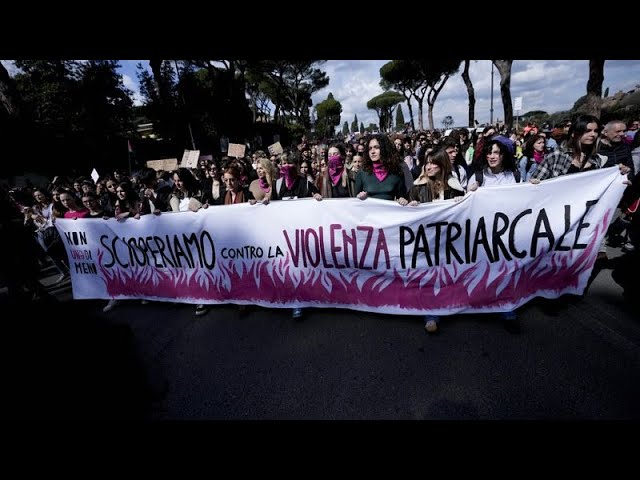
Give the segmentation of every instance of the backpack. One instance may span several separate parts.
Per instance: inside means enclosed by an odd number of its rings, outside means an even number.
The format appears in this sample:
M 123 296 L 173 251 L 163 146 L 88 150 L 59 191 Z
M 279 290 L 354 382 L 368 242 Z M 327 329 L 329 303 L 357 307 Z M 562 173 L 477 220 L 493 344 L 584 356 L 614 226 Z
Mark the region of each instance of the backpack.
M 484 177 L 484 169 L 480 169 L 482 170 L 478 170 L 475 174 L 477 183 L 479 187 L 482 186 Z M 521 176 L 519 170 L 518 170 L 513 171 L 513 173 L 517 184 L 521 182 Z

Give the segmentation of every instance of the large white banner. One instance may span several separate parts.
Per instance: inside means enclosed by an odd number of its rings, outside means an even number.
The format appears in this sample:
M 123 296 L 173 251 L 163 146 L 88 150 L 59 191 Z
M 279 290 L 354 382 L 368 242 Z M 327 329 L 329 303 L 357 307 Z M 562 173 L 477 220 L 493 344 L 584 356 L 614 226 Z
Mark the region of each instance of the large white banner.
M 57 221 L 70 261 L 74 299 L 140 298 L 191 303 L 232 303 L 282 307 L 343 307 L 369 311 L 409 314 L 504 311 L 514 309 L 536 296 L 555 298 L 565 293 L 582 294 L 591 271 L 601 242 L 625 188 L 617 167 L 560 177 L 540 183 L 479 188 L 459 202 L 449 201 L 403 207 L 393 202 L 372 199 L 300 200 L 212 207 L 195 212 L 143 216 L 138 220 L 131 218 L 124 221 L 86 219 Z

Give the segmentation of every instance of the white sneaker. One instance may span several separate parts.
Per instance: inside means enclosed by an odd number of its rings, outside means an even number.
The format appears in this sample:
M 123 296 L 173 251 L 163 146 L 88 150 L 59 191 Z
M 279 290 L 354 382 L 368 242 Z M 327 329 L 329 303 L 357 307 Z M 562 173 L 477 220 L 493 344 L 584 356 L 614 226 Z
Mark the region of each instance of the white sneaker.
M 63 273 L 57 278 L 56 279 L 54 283 L 56 284 L 60 283 L 64 281 L 68 278 L 68 275 Z
M 635 251 L 635 247 L 633 243 L 629 242 L 627 242 L 622 246 L 622 250 L 628 252 L 633 252 Z
M 107 313 L 116 307 L 120 302 L 119 300 L 111 299 L 103 309 L 103 313 Z

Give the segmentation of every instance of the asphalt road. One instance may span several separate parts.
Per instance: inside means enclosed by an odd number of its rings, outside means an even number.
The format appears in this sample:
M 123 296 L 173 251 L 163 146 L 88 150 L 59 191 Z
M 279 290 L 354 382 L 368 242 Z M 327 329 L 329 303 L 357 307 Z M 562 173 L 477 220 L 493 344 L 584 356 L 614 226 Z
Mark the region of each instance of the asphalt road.
M 194 306 L 152 302 L 127 301 L 105 315 L 101 310 L 107 301 L 72 301 L 69 283 L 50 287 L 58 302 L 23 307 L 32 314 L 12 323 L 10 332 L 16 360 L 26 367 L 27 374 L 19 376 L 24 403 L 34 415 L 44 418 L 61 415 L 76 419 L 231 420 L 522 420 L 624 420 L 640 418 L 640 323 L 637 312 L 622 299 L 622 288 L 611 279 L 611 270 L 602 270 L 584 298 L 570 300 L 555 312 L 536 300 L 518 311 L 523 330 L 518 336 L 508 333 L 497 318 L 487 315 L 460 315 L 442 320 L 440 334 L 430 336 L 424 332 L 420 318 L 331 309 L 308 309 L 302 322 L 291 320 L 289 310 L 253 308 L 241 313 L 235 305 L 214 306 L 205 317 L 193 316 Z M 42 282 L 48 285 L 56 276 L 46 271 Z M 609 249 L 611 258 L 620 256 L 619 250 Z

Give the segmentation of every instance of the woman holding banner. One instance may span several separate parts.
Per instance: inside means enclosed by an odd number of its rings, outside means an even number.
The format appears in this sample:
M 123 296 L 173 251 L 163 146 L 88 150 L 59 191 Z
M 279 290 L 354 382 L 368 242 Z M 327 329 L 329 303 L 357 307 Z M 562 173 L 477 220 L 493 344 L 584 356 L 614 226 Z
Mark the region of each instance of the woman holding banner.
M 483 145 L 483 158 L 478 163 L 478 170 L 470 177 L 468 190 L 471 192 L 476 191 L 479 187 L 505 185 L 514 185 L 520 182 L 520 175 L 517 169 L 514 155 L 515 151 L 515 144 L 513 140 L 504 136 L 500 135 L 494 137 Z M 515 311 L 500 312 L 500 315 L 505 328 L 509 333 L 520 334 L 520 326 Z
M 280 177 L 275 183 L 271 200 L 291 200 L 312 197 L 318 200 L 322 200 L 322 196 L 318 192 L 316 186 L 305 177 L 299 175 L 297 158 L 285 152 L 281 157 L 280 172 Z M 303 312 L 302 308 L 293 308 L 291 317 L 295 320 L 299 320 L 303 317 Z
M 403 161 L 397 150 L 386 135 L 380 134 L 374 134 L 367 137 L 365 144 L 366 146 L 364 154 L 362 169 L 357 175 L 355 188 L 357 198 L 364 200 L 369 197 L 390 200 L 395 200 L 406 197 L 406 190 L 402 168 Z
M 252 194 L 256 202 L 261 202 L 266 205 L 271 199 L 273 193 L 275 172 L 274 168 L 270 160 L 264 157 L 258 159 L 257 162 L 256 172 L 258 177 L 255 181 L 254 179 L 249 186 L 249 190 Z
M 347 169 L 345 165 L 346 159 L 346 149 L 343 143 L 333 143 L 328 150 L 328 161 L 327 168 L 323 171 L 318 179 L 317 185 L 323 198 L 347 198 L 355 196 L 350 189 L 349 177 Z
M 444 148 L 441 148 L 435 152 L 429 152 L 426 157 L 426 161 L 421 174 L 414 182 L 414 184 L 408 194 L 409 200 L 402 198 L 398 199 L 398 203 L 403 206 L 416 206 L 420 203 L 426 203 L 441 200 L 446 200 L 458 197 L 464 196 L 464 190 L 458 179 L 452 173 L 452 168 L 448 154 Z
M 532 176 L 530 182 L 536 184 L 543 180 L 564 175 L 590 171 L 594 169 L 603 168 L 607 161 L 607 157 L 597 153 L 597 140 L 602 129 L 602 125 L 599 119 L 592 115 L 580 115 L 573 120 L 569 128 L 567 141 L 562 143 L 558 149 L 547 155 Z M 587 290 L 602 268 L 602 264 L 608 260 L 605 239 L 603 238 L 594 267 L 587 285 Z M 620 174 L 627 175 L 631 168 L 619 163 Z
M 280 177 L 275 183 L 275 189 L 270 200 L 287 199 L 293 199 L 313 197 L 320 201 L 322 197 L 318 193 L 316 186 L 311 182 L 299 175 L 297 158 L 288 153 L 283 153 L 280 160 Z
M 226 191 L 225 190 L 223 205 L 230 205 L 248 202 L 255 203 L 254 197 L 248 187 L 243 187 L 241 183 L 241 170 L 233 163 L 225 169 L 223 175 L 223 180 Z M 195 315 L 200 316 L 205 314 L 209 311 L 209 306 L 205 304 L 197 304 L 195 311 Z M 206 203 L 201 207 L 206 209 L 210 206 Z M 243 305 L 240 310 L 244 309 Z
M 176 189 L 169 201 L 172 211 L 176 212 L 197 211 L 202 207 L 202 196 L 195 178 L 189 169 L 181 167 L 174 172 L 173 178 Z
M 428 203 L 434 201 L 446 200 L 454 198 L 462 198 L 465 193 L 463 188 L 456 176 L 452 174 L 452 166 L 446 148 L 441 148 L 436 151 L 427 153 L 421 175 L 414 181 L 414 185 L 409 192 L 409 201 L 404 198 L 398 199 L 398 203 L 403 206 L 416 206 L 420 203 Z M 424 319 L 425 329 L 428 333 L 434 333 L 438 331 L 438 324 L 441 317 L 434 315 L 425 315 Z
M 226 189 L 222 180 L 222 175 L 220 169 L 214 161 L 209 168 L 209 175 L 205 182 L 203 197 L 202 198 L 204 203 L 210 205 L 222 205 L 226 194 Z
M 606 162 L 607 158 L 596 153 L 596 146 L 598 137 L 602 128 L 600 121 L 597 117 L 590 115 L 580 115 L 572 123 L 569 130 L 567 143 L 562 143 L 561 147 L 546 156 L 532 176 L 530 182 L 536 184 L 543 180 L 562 175 L 584 172 L 603 167 Z

